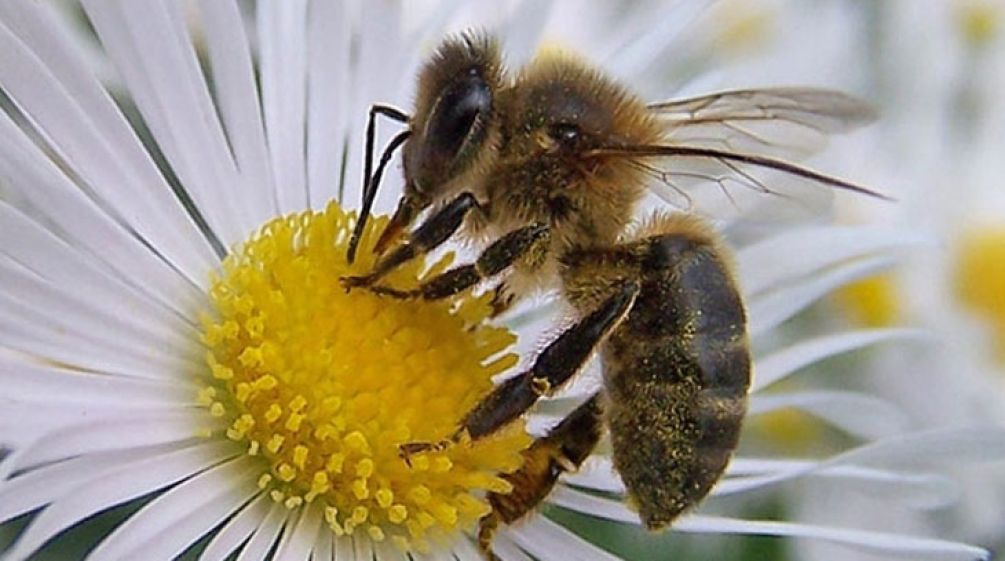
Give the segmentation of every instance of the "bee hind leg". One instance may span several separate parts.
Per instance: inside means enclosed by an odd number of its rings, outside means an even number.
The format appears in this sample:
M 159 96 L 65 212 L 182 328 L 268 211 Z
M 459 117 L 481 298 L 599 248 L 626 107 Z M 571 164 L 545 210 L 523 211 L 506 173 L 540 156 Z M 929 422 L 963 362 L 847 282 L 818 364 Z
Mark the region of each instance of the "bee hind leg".
M 491 545 L 495 534 L 498 528 L 500 521 L 496 512 L 491 512 L 480 519 L 478 529 L 477 538 L 479 550 L 486 561 L 500 561 L 500 559 L 492 550 Z
M 595 394 L 552 428 L 546 435 L 535 440 L 530 447 L 522 452 L 524 462 L 518 470 L 501 476 L 513 486 L 512 491 L 507 493 L 489 492 L 486 497 L 493 510 L 479 521 L 478 541 L 479 548 L 488 560 L 498 559 L 491 551 L 492 540 L 500 523 L 510 524 L 523 518 L 537 507 L 550 493 L 562 473 L 576 471 L 596 447 L 601 435 L 601 415 L 600 396 Z

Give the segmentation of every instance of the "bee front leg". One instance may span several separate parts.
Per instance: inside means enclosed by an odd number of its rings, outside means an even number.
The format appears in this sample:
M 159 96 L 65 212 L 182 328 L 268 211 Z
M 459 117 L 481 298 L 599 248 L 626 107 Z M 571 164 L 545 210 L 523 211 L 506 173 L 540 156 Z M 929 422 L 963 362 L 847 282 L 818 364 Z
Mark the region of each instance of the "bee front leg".
M 457 231 L 470 211 L 481 208 L 472 192 L 465 192 L 456 197 L 429 218 L 407 237 L 406 241 L 389 253 L 380 258 L 370 273 L 362 276 L 347 276 L 339 279 L 347 291 L 358 287 L 369 287 L 396 268 L 416 257 L 423 255 L 440 246 Z
M 542 247 L 549 240 L 549 228 L 543 224 L 536 224 L 513 230 L 495 241 L 480 254 L 475 263 L 452 268 L 421 283 L 418 288 L 411 290 L 400 290 L 381 285 L 372 285 L 367 288 L 375 293 L 396 298 L 420 298 L 426 300 L 436 300 L 450 297 L 476 285 L 484 279 L 497 275 L 523 257 Z
M 624 319 L 631 308 L 639 291 L 639 283 L 632 281 L 622 283 L 597 309 L 565 331 L 539 354 L 530 369 L 503 382 L 466 414 L 455 432 L 447 442 L 458 442 L 467 434 L 471 440 L 476 440 L 492 433 L 519 417 L 542 396 L 551 393 L 570 379 L 585 365 L 595 349 L 614 328 Z M 399 455 L 406 459 L 409 455 L 436 449 L 442 449 L 443 441 L 432 443 L 414 442 L 402 444 L 399 448 Z

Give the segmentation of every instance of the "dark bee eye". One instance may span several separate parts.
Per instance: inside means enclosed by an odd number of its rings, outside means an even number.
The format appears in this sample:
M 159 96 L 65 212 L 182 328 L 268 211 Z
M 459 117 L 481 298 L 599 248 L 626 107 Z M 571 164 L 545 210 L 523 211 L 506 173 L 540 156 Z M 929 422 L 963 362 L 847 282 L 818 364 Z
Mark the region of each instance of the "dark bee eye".
M 491 110 L 492 96 L 488 85 L 478 74 L 471 74 L 452 86 L 438 101 L 429 122 L 426 137 L 430 149 L 440 158 L 447 161 L 453 160 L 458 154 L 464 142 L 476 130 L 478 118 L 487 114 Z

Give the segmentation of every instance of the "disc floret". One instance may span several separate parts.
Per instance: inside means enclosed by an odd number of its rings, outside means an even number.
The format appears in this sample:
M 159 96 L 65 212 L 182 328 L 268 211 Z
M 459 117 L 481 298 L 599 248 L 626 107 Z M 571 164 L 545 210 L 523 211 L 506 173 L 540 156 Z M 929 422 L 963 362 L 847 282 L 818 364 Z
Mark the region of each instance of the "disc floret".
M 422 550 L 469 527 L 490 510 L 484 492 L 506 492 L 510 485 L 499 476 L 517 469 L 529 440 L 520 422 L 474 444 L 468 442 L 410 458 L 407 465 L 398 455 L 398 445 L 408 441 L 440 439 L 454 431 L 461 417 L 492 387 L 490 377 L 513 365 L 517 357 L 508 351 L 516 336 L 487 322 L 489 298 L 467 294 L 446 302 L 403 301 L 380 297 L 361 289 L 346 293 L 338 278 L 365 273 L 373 266 L 372 245 L 385 221 L 373 221 L 365 231 L 356 263 L 346 264 L 345 249 L 354 219 L 333 203 L 320 213 L 310 211 L 273 220 L 227 258 L 209 293 L 215 308 L 203 316 L 203 338 L 210 375 L 199 391 L 198 402 L 226 423 L 225 436 L 262 461 L 263 469 L 257 485 L 275 501 L 293 509 L 319 502 L 329 528 L 338 535 L 366 532 L 374 541 L 392 540 L 405 550 Z M 424 271 L 421 261 L 406 265 L 387 278 L 387 283 L 408 288 L 449 264 L 444 260 Z

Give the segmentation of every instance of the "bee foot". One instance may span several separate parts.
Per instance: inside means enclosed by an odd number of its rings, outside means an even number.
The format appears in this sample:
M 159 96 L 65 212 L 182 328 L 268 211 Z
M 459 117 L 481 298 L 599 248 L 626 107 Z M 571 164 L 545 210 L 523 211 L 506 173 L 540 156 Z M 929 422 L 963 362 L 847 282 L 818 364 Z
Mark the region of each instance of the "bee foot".
M 410 458 L 415 455 L 428 452 L 441 452 L 446 450 L 454 444 L 454 440 L 441 440 L 437 442 L 425 441 L 418 441 L 403 443 L 398 446 L 398 456 L 411 468 Z
M 370 286 L 375 280 L 372 275 L 367 275 L 365 276 L 343 276 L 339 278 L 339 281 L 346 293 L 348 293 L 355 288 L 365 288 Z

